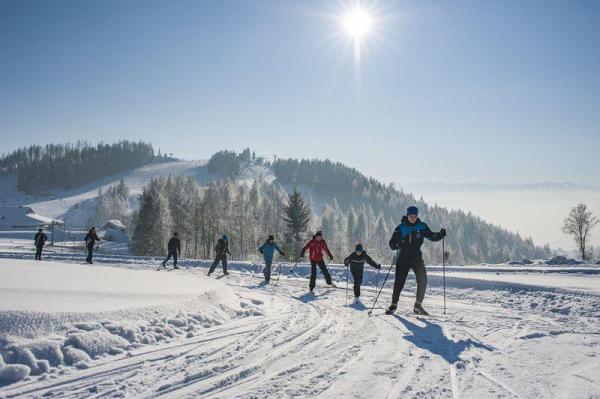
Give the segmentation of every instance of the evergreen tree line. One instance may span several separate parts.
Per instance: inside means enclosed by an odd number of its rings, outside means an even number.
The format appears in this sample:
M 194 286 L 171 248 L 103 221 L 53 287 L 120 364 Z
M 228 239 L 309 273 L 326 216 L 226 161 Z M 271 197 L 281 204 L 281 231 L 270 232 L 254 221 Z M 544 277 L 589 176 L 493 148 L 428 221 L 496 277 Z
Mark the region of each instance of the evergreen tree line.
M 329 240 L 330 248 L 337 250 L 344 247 L 344 242 L 363 242 L 376 253 L 384 254 L 387 241 L 381 238 L 390 236 L 394 228 L 398 225 L 408 206 L 415 205 L 420 209 L 420 218 L 434 230 L 444 227 L 450 232 L 446 238 L 446 246 L 451 262 L 456 264 L 485 262 L 498 263 L 513 259 L 519 260 L 525 258 L 542 258 L 550 255 L 550 249 L 547 245 L 542 248 L 535 246 L 531 238 L 523 238 L 519 235 L 490 224 L 471 214 L 460 211 L 450 211 L 437 205 L 431 206 L 423 201 L 396 189 L 393 184 L 385 185 L 372 178 L 367 178 L 355 169 L 331 161 L 282 159 L 273 162 L 272 169 L 278 183 L 306 188 L 316 199 L 327 202 L 320 218 L 324 233 L 338 241 Z M 441 262 L 442 258 L 441 249 L 434 245 L 425 245 L 423 249 L 425 259 L 430 262 Z
M 205 187 L 200 186 L 193 177 L 178 176 L 174 177 L 153 179 L 144 188 L 139 198 L 140 206 L 134 217 L 134 228 L 132 240 L 132 250 L 137 255 L 164 255 L 168 240 L 174 231 L 178 232 L 182 242 L 181 255 L 188 258 L 208 259 L 214 257 L 214 247 L 223 234 L 228 235 L 232 254 L 235 259 L 256 259 L 258 255 L 257 249 L 270 233 L 282 240 L 285 224 L 281 216 L 286 196 L 281 186 L 267 183 L 259 180 L 250 185 L 224 180 L 214 182 Z
M 229 179 L 234 179 L 238 177 L 240 173 L 242 163 L 246 163 L 265 164 L 264 158 L 256 156 L 255 152 L 251 152 L 249 148 L 246 148 L 239 154 L 234 151 L 230 151 L 226 150 L 215 153 L 209 160 L 207 164 L 207 168 L 208 172 L 222 178 Z
M 18 178 L 18 189 L 28 194 L 41 192 L 51 189 L 71 189 L 85 184 L 93 180 L 145 165 L 154 160 L 154 151 L 151 144 L 142 142 L 121 141 L 113 144 L 107 144 L 101 143 L 94 146 L 83 141 L 76 144 L 49 144 L 45 146 L 34 145 L 27 148 L 22 148 L 0 157 L 0 175 L 16 174 Z
M 400 203 L 395 216 L 387 215 L 382 208 L 377 210 L 369 203 L 343 209 L 335 198 L 327 203 L 318 216 L 310 206 L 310 200 L 295 190 L 288 195 L 278 182 L 255 181 L 252 185 L 224 180 L 212 183 L 206 187 L 199 186 L 194 177 L 180 177 L 152 180 L 144 189 L 140 197 L 140 207 L 134 221 L 133 250 L 136 255 L 163 255 L 172 232 L 177 231 L 182 241 L 182 257 L 207 259 L 214 256 L 213 249 L 218 239 L 224 234 L 228 235 L 234 259 L 255 261 L 259 257 L 257 249 L 270 233 L 274 235 L 290 261 L 296 261 L 301 247 L 318 229 L 322 231 L 336 260 L 340 261 L 351 252 L 357 243 L 363 244 L 371 255 L 382 262 L 390 262 L 392 254 L 387 244 L 394 230 L 399 223 L 406 207 L 414 202 Z M 503 262 L 512 259 L 545 257 L 550 250 L 535 247 L 531 239 L 525 239 L 460 212 L 449 212 L 443 208 L 423 206 L 421 202 L 416 203 L 422 207 L 421 216 L 434 231 L 444 226 L 449 232 L 446 239 L 447 259 L 453 263 Z M 442 263 L 441 245 L 432 244 L 422 247 L 427 263 Z

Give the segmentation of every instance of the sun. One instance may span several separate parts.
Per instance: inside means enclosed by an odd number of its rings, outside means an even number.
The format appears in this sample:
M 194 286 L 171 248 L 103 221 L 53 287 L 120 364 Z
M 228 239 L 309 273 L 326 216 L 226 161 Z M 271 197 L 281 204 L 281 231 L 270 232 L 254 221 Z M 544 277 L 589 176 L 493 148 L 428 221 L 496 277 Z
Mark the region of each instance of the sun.
M 367 10 L 359 6 L 356 6 L 349 10 L 346 14 L 342 16 L 342 24 L 344 31 L 354 39 L 359 40 L 369 33 L 373 27 L 373 18 Z

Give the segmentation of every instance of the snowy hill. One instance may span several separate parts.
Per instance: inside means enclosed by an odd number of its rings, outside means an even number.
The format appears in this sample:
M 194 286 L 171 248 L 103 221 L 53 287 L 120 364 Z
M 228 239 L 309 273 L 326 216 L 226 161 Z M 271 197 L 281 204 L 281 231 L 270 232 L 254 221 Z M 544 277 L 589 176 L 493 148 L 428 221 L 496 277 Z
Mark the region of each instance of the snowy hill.
M 87 226 L 90 217 L 94 210 L 99 190 L 105 191 L 108 187 L 116 185 L 122 178 L 128 187 L 134 201 L 145 185 L 154 178 L 173 176 L 194 176 L 200 184 L 205 185 L 216 178 L 206 171 L 206 161 L 181 161 L 156 163 L 101 179 L 95 180 L 83 186 L 73 190 L 57 190 L 44 196 L 27 195 L 17 190 L 17 181 L 15 176 L 0 176 L 0 192 L 2 192 L 2 200 L 11 205 L 24 205 L 32 207 L 36 212 L 42 215 L 55 218 L 66 219 L 68 226 L 81 228 Z M 259 178 L 269 181 L 273 179 L 272 173 L 266 168 L 254 165 L 247 165 L 242 168 L 239 180 L 249 182 Z

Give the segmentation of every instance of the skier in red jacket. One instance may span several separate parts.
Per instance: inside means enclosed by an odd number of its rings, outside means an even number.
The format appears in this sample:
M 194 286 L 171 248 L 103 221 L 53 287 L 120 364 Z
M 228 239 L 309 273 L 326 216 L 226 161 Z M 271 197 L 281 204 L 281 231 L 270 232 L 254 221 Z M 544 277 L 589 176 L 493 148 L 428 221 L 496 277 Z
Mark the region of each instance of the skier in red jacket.
M 311 265 L 311 274 L 309 288 L 312 294 L 316 284 L 316 266 L 318 265 L 325 278 L 327 284 L 332 287 L 337 287 L 332 281 L 331 276 L 324 261 L 323 252 L 327 253 L 331 261 L 333 256 L 329 250 L 325 240 L 322 239 L 322 232 L 318 230 L 313 239 L 308 242 L 303 248 L 300 256 L 304 257 L 306 250 L 309 250 L 309 257 Z

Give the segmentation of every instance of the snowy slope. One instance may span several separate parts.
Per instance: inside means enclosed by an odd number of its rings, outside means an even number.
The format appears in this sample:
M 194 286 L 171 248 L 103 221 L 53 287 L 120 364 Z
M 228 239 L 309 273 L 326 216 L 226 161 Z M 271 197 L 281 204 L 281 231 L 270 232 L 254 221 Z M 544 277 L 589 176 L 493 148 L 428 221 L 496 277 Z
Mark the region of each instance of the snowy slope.
M 134 200 L 145 185 L 153 178 L 173 176 L 194 176 L 200 184 L 205 185 L 214 179 L 206 169 L 206 161 L 171 161 L 173 162 L 156 163 L 101 179 L 94 180 L 88 184 L 73 190 L 58 190 L 43 196 L 28 196 L 18 191 L 16 178 L 12 176 L 0 176 L 0 183 L 1 199 L 12 205 L 26 205 L 31 207 L 38 213 L 45 216 L 56 218 L 66 218 L 68 225 L 76 227 L 86 227 L 90 217 L 95 209 L 95 200 L 100 189 L 104 191 L 109 187 L 118 184 L 121 178 L 125 181 L 130 190 L 131 195 Z M 274 177 L 268 169 L 257 165 L 243 165 L 239 180 L 250 183 L 259 178 L 271 181 Z
M 10 338 L 23 353 L 30 347 L 38 362 L 59 350 L 80 354 L 78 348 L 89 357 L 82 364 L 63 362 L 41 373 L 0 389 L 0 397 L 31 396 L 90 397 L 196 397 L 219 398 L 243 397 L 470 398 L 591 398 L 600 396 L 600 374 L 598 367 L 600 339 L 600 275 L 591 267 L 538 267 L 519 274 L 502 267 L 448 268 L 448 314 L 444 316 L 439 268 L 430 268 L 430 286 L 425 305 L 435 315 L 429 318 L 415 317 L 409 313 L 414 297 L 414 281 L 411 276 L 396 316 L 384 316 L 382 307 L 390 302 L 389 284 L 371 318 L 365 311 L 376 292 L 372 284 L 384 278 L 368 268 L 362 304 L 346 307 L 344 290 L 325 289 L 320 275 L 315 298 L 307 294 L 306 265 L 295 267 L 294 278 L 288 277 L 292 265 L 283 265 L 281 281 L 265 287 L 259 278 L 250 276 L 256 264 L 232 261 L 230 277 L 206 278 L 207 261 L 183 261 L 191 268 L 178 271 L 154 271 L 159 260 L 132 257 L 106 258 L 93 267 L 62 262 L 50 263 L 0 259 L 1 300 L 0 320 L 16 313 L 31 315 L 29 326 L 42 328 L 30 338 L 22 330 Z M 133 298 L 140 306 L 128 306 L 128 300 L 116 301 L 91 313 L 63 298 L 74 292 L 93 301 L 94 296 Z M 181 331 L 154 342 L 149 337 L 156 327 L 163 333 L 168 326 Z M 345 282 L 345 267 L 331 265 L 334 278 L 342 287 Z M 54 352 L 43 345 L 31 343 L 36 340 L 59 342 Z M 31 363 L 31 356 L 20 355 L 11 367 Z M 165 300 L 164 306 L 157 306 L 150 292 Z M 30 301 L 18 296 L 18 290 L 25 290 Z M 50 305 L 42 312 L 31 311 L 46 303 Z M 41 277 L 22 277 L 21 270 Z M 116 260 L 123 260 L 122 268 L 113 267 Z M 214 298 L 202 294 L 215 291 Z M 24 256 L 5 252 L 4 256 Z M 6 338 L 0 340 L 6 351 Z

